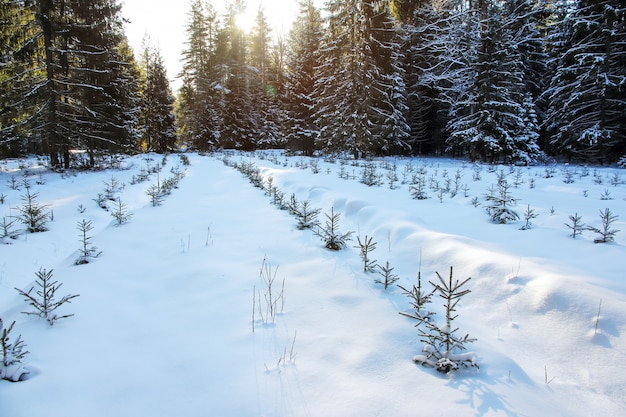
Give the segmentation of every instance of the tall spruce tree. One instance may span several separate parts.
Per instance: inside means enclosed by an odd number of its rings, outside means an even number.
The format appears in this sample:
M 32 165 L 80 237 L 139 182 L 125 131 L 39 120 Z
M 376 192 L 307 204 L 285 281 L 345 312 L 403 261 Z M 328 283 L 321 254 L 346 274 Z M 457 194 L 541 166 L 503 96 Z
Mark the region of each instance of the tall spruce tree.
M 506 162 L 520 161 L 527 163 L 537 158 L 539 151 L 537 142 L 539 131 L 533 101 L 524 81 L 524 73 L 517 43 L 513 39 L 510 22 L 506 21 L 503 11 L 497 3 L 489 4 L 487 19 L 480 22 L 481 35 L 477 61 L 475 65 L 476 75 L 468 89 L 454 105 L 454 116 L 447 125 L 451 135 L 448 142 L 451 147 L 457 147 L 472 160 L 481 160 L 491 162 L 502 160 Z M 481 20 L 486 18 L 481 12 Z
M 21 156 L 27 152 L 38 152 L 36 137 L 33 134 L 34 119 L 41 104 L 36 95 L 32 94 L 33 90 L 42 86 L 40 78 L 37 74 L 42 60 L 43 48 L 34 12 L 36 6 L 36 2 L 20 2 L 12 0 L 0 2 L 0 158 Z
M 315 139 L 318 134 L 318 129 L 315 123 L 315 90 L 316 70 L 320 65 L 320 46 L 322 35 L 322 22 L 320 12 L 315 6 L 312 0 L 302 0 L 300 4 L 300 10 L 290 34 L 290 53 L 288 59 L 288 77 L 285 101 L 287 110 L 287 140 L 289 149 L 300 152 L 306 155 L 312 155 L 315 149 Z
M 219 146 L 221 123 L 221 106 L 223 95 L 220 75 L 222 71 L 217 61 L 216 56 L 218 43 L 219 23 L 216 12 L 212 5 L 203 0 L 193 0 L 190 5 L 186 30 L 187 39 L 182 54 L 183 69 L 178 76 L 182 79 L 182 86 L 179 92 L 177 114 L 178 125 L 181 142 L 203 151 Z
M 445 142 L 449 133 L 445 129 L 451 119 L 457 117 L 457 105 L 471 94 L 471 86 L 476 77 L 476 65 L 480 42 L 480 8 L 478 4 L 468 8 L 464 2 L 452 2 L 444 3 L 428 0 L 424 0 L 415 3 L 412 17 L 404 27 L 406 43 L 405 76 L 408 93 L 408 119 L 411 129 L 410 143 L 414 153 L 434 153 L 441 154 L 446 151 Z M 448 147 L 448 151 L 457 156 L 461 151 L 456 146 Z
M 567 37 L 550 86 L 545 95 L 549 105 L 546 123 L 552 152 L 587 161 L 604 163 L 615 161 L 626 151 L 626 119 L 624 111 L 626 104 L 624 89 L 626 81 L 626 7 L 622 1 L 616 0 L 593 1 L 579 0 L 573 9 L 569 6 L 559 25 Z
M 526 90 L 535 103 L 548 86 L 548 55 L 546 51 L 544 33 L 542 33 L 549 17 L 549 7 L 548 0 L 509 0 L 504 5 L 504 21 L 511 34 L 512 47 L 517 51 Z
M 228 4 L 224 25 L 220 30 L 216 55 L 219 64 L 223 69 L 223 84 L 224 98 L 222 114 L 223 123 L 220 133 L 219 143 L 220 147 L 248 150 L 256 148 L 256 125 L 251 86 L 251 69 L 249 65 L 249 44 L 247 35 L 237 21 L 239 17 L 246 11 L 246 3 L 242 0 L 234 0 Z
M 121 7 L 116 0 L 96 0 L 89 2 L 74 0 L 33 0 L 3 2 L 1 11 L 18 16 L 19 25 L 8 25 L 10 42 L 7 49 L 14 52 L 5 55 L 10 63 L 8 77 L 0 76 L 0 81 L 6 81 L 16 88 L 17 95 L 2 95 L 4 109 L 11 119 L 3 119 L 1 128 L 4 142 L 5 134 L 14 136 L 24 132 L 39 145 L 32 150 L 40 150 L 48 154 L 52 166 L 70 167 L 70 149 L 80 149 L 89 151 L 91 165 L 95 164 L 99 151 L 124 151 L 134 144 L 137 101 L 136 67 L 123 32 L 123 24 L 120 14 Z M 26 56 L 37 57 L 37 61 L 27 61 Z M 23 72 L 16 72 L 21 64 Z M 17 30 L 21 35 L 15 36 Z
M 272 49 L 270 70 L 268 76 L 269 88 L 266 88 L 266 93 L 269 99 L 270 107 L 272 114 L 272 120 L 276 129 L 276 136 L 273 143 L 261 144 L 265 146 L 274 146 L 277 148 L 286 148 L 288 131 L 289 131 L 287 120 L 287 103 L 286 99 L 287 93 L 287 70 L 288 44 L 286 39 L 282 36 L 277 36 L 274 41 Z
M 161 153 L 165 153 L 175 149 L 177 139 L 174 110 L 174 98 L 171 92 L 169 82 L 160 49 L 152 47 L 149 43 L 144 45 L 144 57 L 143 68 L 145 75 L 143 82 L 141 106 L 140 128 L 141 132 L 141 149 L 147 151 L 155 151 Z
M 69 128 L 75 128 L 74 132 L 70 131 L 64 132 L 64 136 L 70 138 L 70 146 L 80 149 L 86 149 L 89 153 L 91 166 L 95 165 L 98 153 L 126 152 L 135 148 L 137 138 L 135 134 L 139 101 L 137 71 L 136 65 L 123 30 L 123 22 L 121 16 L 121 7 L 116 0 L 101 0 L 86 2 L 76 0 L 68 3 L 72 10 L 68 15 L 68 24 L 69 34 L 61 33 L 60 38 L 64 47 L 68 46 L 71 51 L 66 58 L 62 52 L 60 61 L 65 71 L 69 85 L 62 86 L 63 95 L 61 116 L 70 115 L 64 124 Z M 81 106 L 77 108 L 71 104 L 72 99 L 80 101 Z
M 322 42 L 322 64 L 319 68 L 317 80 L 317 123 L 320 128 L 317 145 L 326 152 L 338 152 L 349 151 L 356 158 L 376 154 L 389 153 L 405 147 L 409 129 L 404 116 L 405 87 L 398 66 L 399 45 L 394 38 L 394 29 L 388 2 L 375 0 L 343 0 L 327 2 L 328 28 Z
M 250 38 L 250 64 L 253 71 L 249 73 L 250 81 L 250 95 L 252 100 L 251 115 L 253 119 L 252 127 L 254 131 L 254 147 L 261 147 L 265 148 L 274 147 L 278 144 L 280 135 L 278 119 L 280 108 L 277 96 L 277 79 L 272 70 L 273 66 L 272 57 L 273 52 L 270 39 L 271 31 L 264 11 L 261 6 L 257 12 L 253 29 Z
M 407 141 L 411 147 L 414 154 L 433 153 L 437 147 L 437 143 L 442 142 L 441 134 L 443 125 L 441 121 L 441 106 L 438 101 L 438 80 L 442 73 L 438 64 L 450 51 L 445 45 L 446 36 L 445 29 L 446 24 L 443 18 L 445 11 L 436 11 L 429 0 L 414 3 L 398 1 L 391 1 L 397 17 L 402 23 L 402 27 L 405 53 L 403 62 L 404 68 L 404 78 L 407 89 L 407 119 L 410 129 L 410 136 Z

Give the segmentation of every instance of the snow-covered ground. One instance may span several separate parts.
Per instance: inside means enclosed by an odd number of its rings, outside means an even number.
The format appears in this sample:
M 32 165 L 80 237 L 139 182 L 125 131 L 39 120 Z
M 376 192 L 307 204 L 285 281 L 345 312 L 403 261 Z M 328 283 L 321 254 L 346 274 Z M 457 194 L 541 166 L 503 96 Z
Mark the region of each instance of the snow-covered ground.
M 128 158 L 120 170 L 60 175 L 48 172 L 35 162 L 3 161 L 0 165 L 1 216 L 15 216 L 26 191 L 11 189 L 10 176 L 17 176 L 20 186 L 27 171 L 32 189 L 53 215 L 46 232 L 25 234 L 0 247 L 0 316 L 6 325 L 16 321 L 12 336 L 21 334 L 30 352 L 25 359 L 29 378 L 17 383 L 0 380 L 0 417 L 197 416 L 621 416 L 626 415 L 626 184 L 626 172 L 612 168 L 475 166 L 467 162 L 445 159 L 391 159 L 372 163 L 383 184 L 369 187 L 359 182 L 364 166 L 268 153 L 204 156 L 189 154 L 190 166 L 183 166 L 178 156 L 171 154 L 161 172 L 140 183 L 132 179 L 162 161 L 162 156 Z M 404 287 L 415 285 L 419 270 L 424 282 L 447 276 L 452 265 L 455 279 L 471 278 L 457 311 L 459 332 L 478 339 L 467 347 L 477 355 L 480 369 L 468 368 L 447 376 L 411 361 L 423 349 L 414 321 L 397 313 L 411 311 L 408 298 L 395 285 L 384 291 L 376 273 L 363 273 L 355 236 L 373 236 L 378 248 L 371 256 L 383 265 L 388 260 Z M 332 209 L 341 214 L 340 230 L 356 232 L 345 251 L 330 252 L 310 230 L 297 230 L 295 217 L 273 205 L 265 190 L 253 186 L 232 164 L 251 163 L 282 192 L 321 209 L 320 220 Z M 30 290 L 40 269 L 54 270 L 54 278 L 63 284 L 56 295 L 81 294 L 58 309 L 59 314 L 75 314 L 50 326 L 45 320 L 20 313 L 32 310 L 15 289 Z M 484 210 L 484 196 L 501 175 L 507 175 L 521 221 L 503 225 L 493 224 Z M 608 208 L 620 218 L 611 226 L 620 230 L 612 243 L 593 244 L 596 234 L 588 230 L 575 239 L 569 237 L 568 217 L 577 213 L 586 225 L 601 227 L 599 212 Z M 133 216 L 120 226 L 113 217 L 94 201 L 112 178 L 125 185 L 115 193 Z M 275 319 L 264 323 L 252 304 L 264 306 L 265 285 L 260 272 L 265 259 L 265 273 L 275 274 L 274 297 L 283 292 Z M 78 221 L 92 221 L 91 242 L 103 254 L 91 263 L 75 266 L 80 246 Z M 171 176 L 174 167 L 187 174 L 160 206 L 153 207 L 146 190 Z M 426 171 L 428 200 L 412 199 L 408 182 L 417 170 Z M 520 230 L 528 204 L 538 214 L 529 230 Z M 459 193 L 455 196 L 434 190 L 454 183 L 458 175 Z M 387 176 L 395 162 L 399 180 L 391 190 Z M 436 298 L 429 308 L 442 318 L 442 300 Z

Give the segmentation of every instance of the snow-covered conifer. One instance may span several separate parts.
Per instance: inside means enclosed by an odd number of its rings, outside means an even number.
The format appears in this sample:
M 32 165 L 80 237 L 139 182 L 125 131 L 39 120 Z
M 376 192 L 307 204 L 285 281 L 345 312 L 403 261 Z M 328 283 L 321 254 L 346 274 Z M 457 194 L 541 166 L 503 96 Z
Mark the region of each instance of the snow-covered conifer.
M 327 2 L 328 26 L 322 42 L 322 63 L 319 68 L 316 87 L 317 124 L 320 128 L 317 145 L 326 152 L 348 151 L 356 158 L 378 153 L 391 153 L 407 149 L 409 127 L 404 116 L 406 109 L 406 89 L 399 65 L 400 47 L 390 12 L 388 2 L 379 0 L 346 0 Z
M 535 211 L 535 210 L 530 208 L 530 205 L 527 205 L 527 208 L 524 213 L 524 218 L 525 222 L 524 226 L 521 227 L 521 230 L 527 230 L 532 228 L 532 224 L 531 220 L 538 217 L 538 215 Z
M 12 342 L 10 334 L 15 324 L 14 320 L 9 327 L 5 327 L 0 317 L 0 352 L 1 356 L 0 367 L 0 380 L 3 379 L 15 382 L 22 380 L 29 372 L 23 367 L 22 363 L 24 358 L 29 352 L 25 350 L 26 346 L 20 335 Z
M 132 217 L 132 213 L 129 213 L 127 205 L 121 201 L 121 198 L 118 198 L 115 202 L 113 209 L 111 212 L 111 216 L 114 217 L 118 225 L 120 225 L 128 221 Z
M 22 205 L 18 206 L 17 209 L 19 213 L 17 217 L 26 227 L 27 231 L 33 233 L 47 231 L 47 224 L 49 220 L 49 213 L 47 210 L 48 205 L 43 205 L 38 202 L 39 193 L 31 191 L 30 187 L 26 187 L 25 194 L 21 197 L 22 201 Z
M 626 102 L 622 86 L 626 83 L 626 66 L 622 65 L 626 57 L 626 28 L 623 24 L 626 12 L 623 5 L 619 6 L 613 0 L 579 0 L 574 7 L 559 6 L 570 13 L 561 13 L 562 18 L 558 23 L 558 29 L 564 39 L 556 53 L 556 70 L 544 98 L 549 104 L 546 123 L 552 151 L 592 162 L 616 162 L 622 154 L 625 140 L 626 122 L 623 112 Z
M 60 299 L 55 299 L 56 293 L 62 285 L 57 281 L 53 281 L 53 270 L 48 271 L 41 269 L 36 273 L 37 281 L 36 279 L 37 290 L 33 287 L 26 291 L 15 288 L 20 295 L 24 296 L 26 301 L 36 310 L 32 312 L 24 312 L 24 314 L 35 315 L 46 319 L 51 326 L 59 319 L 65 318 L 73 316 L 73 314 L 59 316 L 54 312 L 64 304 L 79 296 L 78 294 L 64 296 Z
M 399 276 L 393 273 L 394 268 L 390 266 L 389 261 L 386 261 L 385 266 L 378 264 L 375 266 L 379 269 L 378 273 L 383 277 L 380 279 L 375 279 L 375 283 L 379 283 L 384 285 L 384 289 L 387 290 L 389 286 L 393 284 L 399 280 Z
M 449 147 L 460 149 L 473 160 L 493 161 L 499 160 L 529 163 L 541 155 L 537 142 L 539 135 L 539 126 L 532 97 L 524 81 L 524 74 L 514 36 L 499 5 L 491 4 L 488 8 L 488 20 L 481 20 L 481 43 L 475 68 L 476 75 L 468 89 L 454 105 L 453 117 L 447 126 L 451 136 L 448 141 Z
M 490 188 L 488 193 L 484 196 L 487 203 L 486 209 L 492 221 L 499 224 L 504 224 L 519 220 L 519 215 L 513 208 L 518 200 L 512 196 L 510 190 L 510 186 L 506 180 L 503 180 L 498 182 L 497 188 Z
M 315 81 L 317 68 L 320 64 L 319 49 L 322 36 L 322 21 L 319 11 L 312 0 L 302 0 L 300 4 L 300 10 L 291 30 L 289 42 L 290 46 L 290 52 L 287 59 L 290 70 L 287 81 L 287 89 L 285 98 L 287 113 L 287 146 L 291 149 L 301 152 L 305 155 L 312 155 L 315 149 L 315 139 L 319 131 L 315 123 L 314 109 L 315 101 Z
M 177 141 L 174 110 L 174 98 L 170 88 L 163 57 L 159 49 L 146 43 L 142 63 L 145 74 L 145 78 L 142 83 L 142 92 L 140 118 L 141 148 L 147 151 L 153 151 L 164 153 L 174 150 Z
M 290 209 L 295 210 L 294 214 L 297 218 L 298 223 L 297 227 L 301 230 L 306 229 L 312 229 L 318 226 L 319 222 L 317 218 L 322 209 L 316 208 L 317 209 L 312 208 L 310 200 L 305 200 L 300 202 L 296 202 L 295 208 L 290 205 Z
M 78 265 L 85 264 L 90 262 L 101 255 L 101 252 L 94 246 L 90 246 L 90 244 L 92 237 L 87 234 L 93 229 L 93 225 L 92 221 L 83 219 L 83 220 L 78 222 L 77 227 L 80 233 L 79 235 L 81 246 L 79 253 L 79 258 L 74 262 Z
M 20 232 L 14 228 L 15 224 L 18 219 L 7 220 L 7 218 L 3 217 L 0 223 L 0 243 L 5 244 L 10 244 L 11 240 L 15 240 L 19 236 Z
M 353 233 L 352 231 L 344 233 L 339 230 L 340 213 L 334 213 L 334 207 L 331 207 L 331 214 L 325 213 L 326 221 L 323 227 L 319 225 L 314 231 L 315 235 L 321 238 L 324 243 L 326 248 L 332 250 L 340 250 L 346 248 L 346 242 L 350 240 Z
M 434 283 L 430 281 L 438 295 L 444 300 L 445 316 L 445 323 L 439 325 L 433 321 L 422 319 L 418 328 L 420 333 L 420 340 L 425 343 L 423 350 L 424 354 L 417 355 L 412 359 L 417 363 L 435 368 L 438 372 L 447 373 L 458 370 L 460 366 L 467 367 L 478 367 L 475 354 L 470 352 L 463 352 L 467 349 L 466 345 L 477 340 L 468 336 L 457 336 L 458 328 L 454 328 L 453 321 L 457 318 L 456 309 L 462 297 L 468 294 L 470 290 L 461 288 L 471 279 L 467 278 L 463 282 L 453 281 L 453 270 L 451 266 L 449 280 L 444 280 L 437 271 L 438 282 Z
M 620 231 L 612 228 L 612 224 L 618 220 L 618 216 L 611 212 L 610 208 L 606 208 L 604 211 L 600 210 L 600 216 L 602 224 L 601 228 L 598 228 L 591 226 L 587 228 L 600 236 L 594 239 L 594 243 L 606 243 L 614 241 L 615 235 Z
M 398 284 L 398 286 L 411 301 L 410 304 L 413 310 L 411 313 L 401 312 L 399 313 L 402 315 L 419 321 L 415 326 L 419 326 L 422 320 L 430 320 L 435 313 L 424 309 L 425 305 L 432 303 L 432 297 L 436 289 L 432 289 L 429 293 L 422 287 L 421 271 L 418 271 L 417 281 L 417 285 L 413 285 L 410 290 Z
M 586 225 L 582 221 L 582 217 L 576 213 L 569 216 L 570 224 L 566 223 L 565 222 L 565 226 L 569 228 L 571 232 L 570 236 L 575 239 L 577 235 L 581 235 L 586 228 Z
M 376 261 L 370 258 L 370 253 L 376 249 L 377 242 L 373 241 L 373 237 L 365 235 L 364 239 L 361 241 L 361 236 L 357 236 L 357 241 L 358 245 L 353 247 L 360 249 L 360 257 L 363 262 L 363 272 L 370 272 L 374 271 L 375 267 L 377 266 Z

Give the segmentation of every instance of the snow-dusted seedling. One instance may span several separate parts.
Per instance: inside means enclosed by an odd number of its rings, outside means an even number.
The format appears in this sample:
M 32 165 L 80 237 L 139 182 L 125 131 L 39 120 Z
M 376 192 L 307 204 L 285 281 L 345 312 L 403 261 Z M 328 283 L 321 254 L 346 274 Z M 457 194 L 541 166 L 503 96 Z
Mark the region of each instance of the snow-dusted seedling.
M 571 224 L 565 223 L 565 226 L 569 228 L 571 232 L 570 236 L 575 239 L 577 235 L 581 235 L 587 226 L 582 222 L 582 217 L 577 214 L 579 213 L 575 213 L 575 215 L 570 215 L 569 218 L 571 222 Z
M 309 200 L 304 201 L 296 203 L 294 215 L 297 217 L 298 223 L 297 228 L 301 230 L 306 229 L 312 229 L 318 226 L 319 222 L 317 218 L 321 210 L 320 208 L 313 209 Z
M 601 228 L 589 226 L 588 229 L 600 235 L 595 240 L 594 238 L 594 243 L 607 243 L 613 241 L 615 236 L 620 230 L 612 229 L 612 225 L 618 218 L 618 216 L 612 213 L 608 207 L 604 211 L 600 211 L 600 216 L 602 224 Z
M 115 200 L 115 194 L 121 191 L 122 187 L 120 183 L 115 177 L 111 177 L 109 181 L 105 181 L 104 184 L 105 185 L 104 196 L 107 199 L 111 200 Z
M 390 266 L 389 261 L 386 261 L 386 264 L 384 266 L 380 265 L 376 265 L 379 270 L 378 272 L 382 277 L 382 279 L 375 279 L 375 283 L 383 284 L 386 291 L 390 285 L 391 285 L 399 280 L 399 276 L 393 273 L 394 268 Z
M 360 182 L 368 186 L 378 186 L 382 184 L 382 174 L 377 173 L 377 165 L 373 162 L 367 162 L 364 166 L 361 172 L 361 177 Z
M 314 231 L 315 235 L 321 238 L 324 243 L 326 248 L 332 250 L 340 250 L 346 248 L 346 242 L 350 240 L 353 232 L 341 233 L 339 230 L 339 226 L 340 214 L 334 212 L 334 207 L 331 207 L 331 214 L 325 213 L 326 219 L 325 227 L 319 227 Z
M 7 220 L 5 216 L 0 223 L 0 244 L 10 244 L 11 240 L 15 240 L 19 235 L 19 230 L 14 229 L 15 223 L 18 221 L 15 219 L 11 220 Z
M 120 225 L 128 221 L 132 217 L 132 213 L 128 213 L 127 205 L 122 202 L 120 198 L 118 198 L 114 207 L 114 210 L 110 213 L 116 220 L 119 226 Z
M 363 262 L 363 272 L 371 272 L 375 270 L 376 264 L 376 260 L 372 260 L 369 256 L 371 252 L 375 250 L 377 243 L 373 241 L 373 237 L 368 237 L 366 234 L 362 241 L 360 236 L 357 236 L 358 245 L 353 247 L 360 249 L 360 256 Z
M 16 217 L 25 225 L 27 230 L 32 233 L 47 231 L 47 223 L 50 217 L 47 208 L 49 206 L 40 204 L 37 201 L 39 194 L 30 192 L 30 187 L 26 187 L 26 194 L 22 196 L 23 205 L 16 207 L 20 214 Z
M 100 193 L 99 193 L 96 198 L 93 199 L 98 205 L 101 208 L 106 211 L 108 211 L 107 200 L 108 202 L 108 200 L 104 194 Z
M 519 220 L 519 214 L 511 208 L 516 204 L 517 200 L 510 194 L 510 187 L 507 181 L 503 179 L 498 181 L 497 189 L 490 188 L 485 196 L 487 203 L 486 210 L 493 222 L 499 224 L 505 224 Z
M 532 224 L 531 220 L 537 218 L 538 214 L 534 211 L 536 210 L 530 208 L 530 205 L 527 205 L 527 208 L 524 214 L 525 225 L 521 227 L 521 230 L 528 230 L 532 228 Z
M 155 184 L 153 184 L 147 189 L 146 193 L 150 198 L 151 203 L 153 207 L 155 207 L 161 205 L 163 201 L 164 197 L 164 196 L 161 190 L 161 189 L 162 188 Z
M 52 327 L 56 320 L 73 316 L 73 314 L 60 316 L 55 313 L 55 310 L 64 304 L 79 296 L 77 294 L 64 296 L 59 300 L 55 300 L 56 292 L 63 285 L 52 279 L 53 274 L 53 270 L 48 271 L 41 269 L 36 273 L 37 279 L 36 284 L 40 288 L 33 293 L 34 287 L 32 287 L 26 292 L 17 288 L 15 288 L 36 311 L 30 312 L 24 312 L 24 314 L 35 315 L 45 318 Z
M 423 350 L 424 354 L 417 355 L 413 358 L 414 362 L 435 368 L 438 372 L 447 373 L 458 370 L 460 366 L 467 367 L 478 367 L 475 354 L 471 352 L 464 352 L 467 344 L 476 341 L 467 334 L 461 337 L 457 336 L 458 328 L 453 327 L 453 321 L 458 317 L 455 313 L 458 303 L 462 297 L 470 292 L 470 290 L 461 288 L 472 278 L 468 278 L 461 282 L 453 280 L 453 269 L 451 266 L 449 280 L 445 281 L 437 271 L 438 283 L 429 282 L 434 286 L 436 293 L 444 300 L 445 316 L 445 323 L 441 325 L 429 320 L 421 319 L 419 324 L 420 340 L 425 343 Z
M 15 324 L 15 320 L 8 328 L 5 328 L 2 319 L 0 319 L 0 352 L 2 360 L 0 363 L 0 379 L 8 380 L 14 382 L 21 381 L 28 372 L 23 365 L 23 359 L 29 352 L 25 350 L 26 345 L 22 340 L 20 334 L 14 342 L 11 341 L 10 334 Z
M 80 265 L 85 264 L 90 262 L 101 255 L 101 252 L 94 246 L 90 246 L 90 242 L 93 237 L 87 234 L 93 229 L 93 225 L 91 221 L 83 220 L 78 222 L 77 227 L 80 232 L 79 236 L 81 244 L 80 254 L 77 260 L 75 261 L 76 265 Z
M 409 187 L 409 191 L 411 195 L 414 199 L 423 200 L 428 199 L 428 196 L 426 192 L 426 179 L 425 175 L 416 175 L 412 182 L 414 183 Z
M 421 272 L 418 272 L 417 285 L 413 285 L 411 289 L 409 290 L 399 284 L 398 287 L 410 298 L 413 311 L 412 313 L 400 312 L 401 316 L 402 315 L 419 321 L 416 326 L 418 327 L 422 320 L 430 320 L 434 313 L 424 309 L 424 305 L 432 303 L 432 297 L 434 293 L 434 289 L 429 292 L 427 292 L 423 289 L 421 279 Z

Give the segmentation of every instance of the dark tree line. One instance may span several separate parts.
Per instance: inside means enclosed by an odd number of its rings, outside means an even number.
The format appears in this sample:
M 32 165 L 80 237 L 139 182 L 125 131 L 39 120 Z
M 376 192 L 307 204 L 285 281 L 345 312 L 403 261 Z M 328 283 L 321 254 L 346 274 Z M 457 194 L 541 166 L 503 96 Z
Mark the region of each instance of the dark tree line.
M 91 166 L 108 153 L 153 150 L 165 153 L 181 143 L 198 150 L 283 148 L 309 155 L 315 152 L 348 153 L 356 157 L 395 154 L 422 154 L 463 156 L 473 160 L 527 163 L 548 156 L 597 163 L 613 163 L 626 155 L 626 6 L 622 0 L 327 0 L 322 11 L 310 0 L 300 0 L 300 11 L 288 36 L 284 39 L 273 34 L 263 8 L 257 11 L 255 28 L 247 33 L 236 22 L 246 7 L 245 0 L 228 0 L 224 13 L 219 15 L 208 0 L 190 0 L 185 43 L 182 48 L 182 85 L 174 102 L 159 50 L 146 45 L 137 64 L 125 38 L 118 0 L 1 0 L 0 7 L 0 157 L 36 152 L 47 154 L 52 165 L 65 168 L 72 163 L 72 151 L 83 151 Z
M 72 165 L 77 151 L 86 156 L 82 163 L 92 166 L 111 153 L 134 151 L 152 127 L 142 115 L 155 104 L 149 94 L 164 94 L 168 87 L 167 78 L 157 73 L 163 69 L 163 62 L 151 58 L 144 69 L 138 66 L 125 36 L 120 3 L 114 0 L 2 0 L 0 7 L 0 156 L 15 156 L 28 152 L 47 154 L 53 167 L 67 168 Z M 155 141 L 154 150 L 163 150 L 166 145 L 160 139 Z M 173 100 L 169 100 L 169 113 L 173 114 Z
M 237 14 L 246 8 L 242 0 L 231 1 L 227 14 L 220 18 L 208 1 L 193 0 L 190 14 L 179 116 L 183 141 L 198 149 L 283 147 L 309 155 L 315 151 L 348 152 L 357 157 L 381 154 L 449 154 L 477 160 L 527 163 L 548 155 L 595 162 L 614 162 L 626 153 L 626 51 L 625 3 L 619 1 L 517 0 L 328 0 L 321 12 L 308 0 L 300 1 L 300 11 L 288 39 L 273 40 L 263 10 L 259 10 L 255 32 L 247 34 L 235 24 Z

